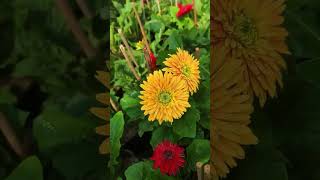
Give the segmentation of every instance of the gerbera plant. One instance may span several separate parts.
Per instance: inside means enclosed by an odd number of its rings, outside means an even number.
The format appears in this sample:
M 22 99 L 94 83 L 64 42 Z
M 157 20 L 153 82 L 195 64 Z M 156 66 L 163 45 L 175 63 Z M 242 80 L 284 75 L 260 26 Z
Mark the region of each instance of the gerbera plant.
M 213 0 L 213 28 L 214 30 L 212 34 L 213 42 L 216 46 L 223 46 L 227 48 L 229 56 L 241 62 L 241 66 L 244 70 L 242 73 L 242 82 L 250 82 L 247 91 L 249 94 L 254 95 L 258 98 L 261 106 L 264 106 L 268 96 L 273 97 L 277 96 L 277 84 L 282 88 L 282 76 L 281 71 L 286 69 L 286 64 L 281 55 L 284 54 L 289 54 L 289 51 L 285 41 L 288 34 L 285 28 L 281 26 L 284 21 L 282 14 L 285 8 L 284 1 L 271 1 L 249 0 L 227 0 L 225 1 Z
M 111 156 L 113 160 L 112 166 L 116 171 L 113 175 L 128 179 L 134 174 L 138 175 L 135 179 L 193 179 L 197 176 L 196 163 L 209 164 L 210 154 L 210 122 L 209 113 L 210 109 L 209 88 L 209 81 L 210 77 L 209 68 L 209 4 L 209 0 L 197 1 L 189 1 L 179 2 L 185 4 L 177 6 L 173 1 L 150 1 L 146 3 L 136 3 L 128 2 L 122 5 L 114 1 L 113 3 L 117 8 L 118 16 L 111 32 L 116 32 L 116 29 L 122 29 L 121 34 L 113 34 L 114 46 L 121 47 L 119 52 L 111 54 L 112 77 L 111 83 L 112 87 L 111 96 L 124 114 L 124 126 L 120 125 L 119 129 L 125 128 L 123 133 L 119 131 L 117 140 L 121 140 L 119 150 L 117 142 L 115 151 L 111 142 Z M 197 24 L 193 18 L 195 11 L 197 15 Z M 186 15 L 181 19 L 176 16 Z M 121 78 L 124 73 L 127 79 Z M 113 156 L 113 152 L 119 152 Z M 123 39 L 128 40 L 126 44 Z M 133 58 L 137 63 L 136 67 Z M 119 67 L 120 63 L 124 66 Z

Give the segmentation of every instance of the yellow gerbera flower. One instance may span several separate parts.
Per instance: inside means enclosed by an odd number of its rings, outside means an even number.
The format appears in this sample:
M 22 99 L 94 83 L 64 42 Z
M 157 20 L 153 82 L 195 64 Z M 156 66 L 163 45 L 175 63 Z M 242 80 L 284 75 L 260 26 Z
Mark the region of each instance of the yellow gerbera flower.
M 213 0 L 213 30 L 212 34 L 213 38 L 213 43 L 217 46 L 223 46 L 228 48 L 228 55 L 241 61 L 240 65 L 244 70 L 242 75 L 243 79 L 242 82 L 250 82 L 247 92 L 258 97 L 262 107 L 265 103 L 268 95 L 271 97 L 276 97 L 277 82 L 282 88 L 282 76 L 281 71 L 286 69 L 286 64 L 280 54 L 289 54 L 288 48 L 285 42 L 286 37 L 288 33 L 281 25 L 284 20 L 283 16 L 281 15 L 285 9 L 284 0 L 267 0 L 263 1 L 259 0 L 226 0 L 222 1 L 218 0 Z
M 167 67 L 163 69 L 164 71 L 172 73 L 176 76 L 183 78 L 186 82 L 188 86 L 188 89 L 191 94 L 195 93 L 198 89 L 199 84 L 200 80 L 199 61 L 197 60 L 191 55 L 186 51 L 178 48 L 178 50 L 177 54 L 172 55 L 164 61 L 164 63 Z
M 102 143 L 100 146 L 99 150 L 101 154 L 108 154 L 110 151 L 109 143 L 110 141 L 109 137 L 110 135 L 110 113 L 108 108 L 109 104 L 109 98 L 110 100 L 109 94 L 109 90 L 108 79 L 109 75 L 107 72 L 99 71 L 98 70 L 96 77 L 100 82 L 104 84 L 105 87 L 107 87 L 106 93 L 97 94 L 96 98 L 97 98 L 98 101 L 107 106 L 105 107 L 94 107 L 90 109 L 91 112 L 98 117 L 106 121 L 106 124 L 98 127 L 96 128 L 96 132 L 99 134 L 107 137 Z
M 188 101 L 189 93 L 185 81 L 180 77 L 167 72 L 163 73 L 160 69 L 159 71 L 155 71 L 147 77 L 147 81 L 145 81 L 140 85 L 143 90 L 140 96 L 142 106 L 141 108 L 144 112 L 145 115 L 149 115 L 148 120 L 151 121 L 158 120 L 161 125 L 163 121 L 167 121 L 172 123 L 174 119 L 178 119 L 186 112 L 186 108 L 191 107 Z
M 225 50 L 214 48 L 211 66 L 211 111 L 211 128 L 210 133 L 211 147 L 211 168 L 210 170 L 213 178 L 224 177 L 228 174 L 231 168 L 237 166 L 235 159 L 242 159 L 245 157 L 245 153 L 241 145 L 257 144 L 257 139 L 248 126 L 250 122 L 250 115 L 253 111 L 253 107 L 249 95 L 243 93 L 246 89 L 245 83 L 243 87 L 238 84 L 239 78 L 238 74 L 244 71 L 239 66 L 241 62 L 225 58 Z

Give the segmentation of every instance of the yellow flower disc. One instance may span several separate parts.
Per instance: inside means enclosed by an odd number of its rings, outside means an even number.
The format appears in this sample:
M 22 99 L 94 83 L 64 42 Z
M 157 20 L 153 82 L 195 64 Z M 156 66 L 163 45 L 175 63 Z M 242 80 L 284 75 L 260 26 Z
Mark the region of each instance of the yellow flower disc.
M 172 55 L 164 61 L 164 63 L 167 67 L 163 69 L 164 71 L 169 72 L 176 76 L 178 76 L 185 80 L 187 84 L 188 88 L 188 90 L 191 94 L 191 95 L 197 91 L 199 87 L 200 80 L 199 61 L 197 60 L 185 50 L 178 49 L 178 50 L 177 54 Z
M 188 101 L 189 97 L 189 94 L 187 86 L 184 80 L 180 77 L 167 72 L 163 72 L 161 70 L 151 73 L 153 74 L 148 75 L 147 80 L 140 85 L 142 89 L 140 97 L 142 106 L 141 108 L 144 112 L 145 115 L 149 115 L 147 120 L 151 121 L 158 120 L 160 125 L 165 121 L 172 123 L 174 119 L 179 119 L 186 111 L 186 109 L 191 106 Z

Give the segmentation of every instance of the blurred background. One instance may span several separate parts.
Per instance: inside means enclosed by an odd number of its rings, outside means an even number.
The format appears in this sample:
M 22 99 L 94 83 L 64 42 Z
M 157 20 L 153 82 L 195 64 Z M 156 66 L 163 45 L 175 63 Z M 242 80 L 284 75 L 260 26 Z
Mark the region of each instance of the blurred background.
M 320 60 L 320 25 L 319 21 L 320 9 L 320 2 L 316 0 L 298 1 L 300 0 L 286 0 L 286 7 L 284 15 L 285 21 L 284 25 L 289 33 L 287 41 L 291 55 L 285 57 L 287 63 L 288 69 L 283 76 L 284 87 L 279 93 L 278 97 L 268 101 L 266 105 L 263 109 L 259 109 L 258 102 L 255 106 L 255 111 L 252 117 L 252 127 L 255 134 L 259 139 L 259 145 L 247 148 L 246 159 L 239 161 L 238 167 L 233 170 L 227 179 L 234 180 L 295 180 L 320 180 L 320 167 L 319 163 L 320 159 L 320 108 L 319 104 L 320 100 Z
M 107 156 L 99 154 L 99 147 L 104 138 L 95 132 L 96 127 L 105 124 L 106 122 L 97 118 L 89 112 L 89 107 L 101 106 L 95 99 L 95 93 L 109 91 L 95 79 L 96 70 L 105 70 L 105 63 L 109 56 L 108 15 L 108 2 L 104 0 L 95 0 L 91 1 L 75 0 L 68 1 L 60 0 L 33 0 L 29 1 L 21 0 L 2 0 L 0 4 L 0 128 L 0 179 L 35 180 L 79 180 L 92 179 L 103 180 L 107 179 Z

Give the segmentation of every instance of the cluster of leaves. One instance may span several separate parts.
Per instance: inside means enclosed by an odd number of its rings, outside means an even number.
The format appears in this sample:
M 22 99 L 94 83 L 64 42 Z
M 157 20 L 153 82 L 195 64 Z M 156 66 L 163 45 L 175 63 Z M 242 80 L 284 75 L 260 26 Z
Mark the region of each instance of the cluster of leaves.
M 163 62 L 168 55 L 176 53 L 178 47 L 193 53 L 194 53 L 196 48 L 200 48 L 199 55 L 201 80 L 198 92 L 190 98 L 191 108 L 183 115 L 181 119 L 174 121 L 173 124 L 165 123 L 161 125 L 157 122 L 149 122 L 141 109 L 139 95 L 141 90 L 139 86 L 141 82 L 135 79 L 120 51 L 119 46 L 122 42 L 117 30 L 121 29 L 133 50 L 133 53 L 140 66 L 135 68 L 138 73 L 144 80 L 149 72 L 144 57 L 143 51 L 135 48 L 138 41 L 142 40 L 142 35 L 130 1 L 120 2 L 116 1 L 112 1 L 111 18 L 113 21 L 110 27 L 110 36 L 111 62 L 112 74 L 111 83 L 113 87 L 111 91 L 111 96 L 115 101 L 119 103 L 121 110 L 121 118 L 119 118 L 119 112 L 114 115 L 112 120 L 116 121 L 120 119 L 125 122 L 111 125 L 111 152 L 116 153 L 111 155 L 111 160 L 109 164 L 113 171 L 114 176 L 120 179 L 125 177 L 130 180 L 155 179 L 183 179 L 194 178 L 195 162 L 208 162 L 210 155 L 209 128 L 210 114 L 210 104 L 208 96 L 210 95 L 210 74 L 209 70 L 210 56 L 210 5 L 209 0 L 197 1 L 196 5 L 198 20 L 198 27 L 195 26 L 192 12 L 181 18 L 177 18 L 178 7 L 168 1 L 161 1 L 160 5 L 161 9 L 160 15 L 156 3 L 152 1 L 149 7 L 146 3 L 143 9 L 140 3 L 136 3 L 136 7 L 142 21 L 150 43 L 150 48 L 157 58 L 158 69 L 163 68 Z M 177 143 L 185 148 L 186 164 L 177 177 L 169 177 L 161 174 L 159 170 L 152 169 L 152 163 L 149 159 L 152 154 L 153 148 L 165 139 Z M 183 5 L 192 1 L 183 1 Z M 113 143 L 118 144 L 113 147 Z
M 96 48 L 105 53 L 93 58 L 87 58 L 71 32 L 67 27 L 65 19 L 53 0 L 35 0 L 31 1 L 17 0 L 3 0 L 0 5 L 0 34 L 1 38 L 0 59 L 0 110 L 10 122 L 21 140 L 27 136 L 31 142 L 34 156 L 29 157 L 22 161 L 15 154 L 4 137 L 0 135 L 0 179 L 14 180 L 19 179 L 49 180 L 58 179 L 64 180 L 79 179 L 107 179 L 106 165 L 107 157 L 99 155 L 98 149 L 103 137 L 96 135 L 94 129 L 103 123 L 88 112 L 89 108 L 97 105 L 95 98 L 95 93 L 106 91 L 94 78 L 95 71 L 105 69 L 105 61 L 109 53 L 105 47 L 109 40 L 105 26 L 108 22 L 107 1 L 97 0 L 88 2 L 88 6 L 94 12 L 94 17 L 90 19 L 83 16 L 75 1 L 69 1 L 74 13 L 79 20 L 82 29 Z
M 291 0 L 287 2 L 286 11 L 284 15 L 285 21 L 285 26 L 289 33 L 288 41 L 287 42 L 291 51 L 291 55 L 286 58 L 288 69 L 284 76 L 284 82 L 285 86 L 278 97 L 268 102 L 264 109 L 259 109 L 258 105 L 255 106 L 255 111 L 252 117 L 252 128 L 254 132 L 259 139 L 259 145 L 247 148 L 247 156 L 245 160 L 239 161 L 238 167 L 233 170 L 227 179 L 234 180 L 267 180 L 271 179 L 276 180 L 289 180 L 320 179 L 319 167 L 318 163 L 319 159 L 320 148 L 319 144 L 320 140 L 319 132 L 320 128 L 319 120 L 320 116 L 320 108 L 318 104 L 320 97 L 319 80 L 320 58 L 320 27 L 318 20 L 320 10 L 319 1 L 315 0 L 305 1 Z

